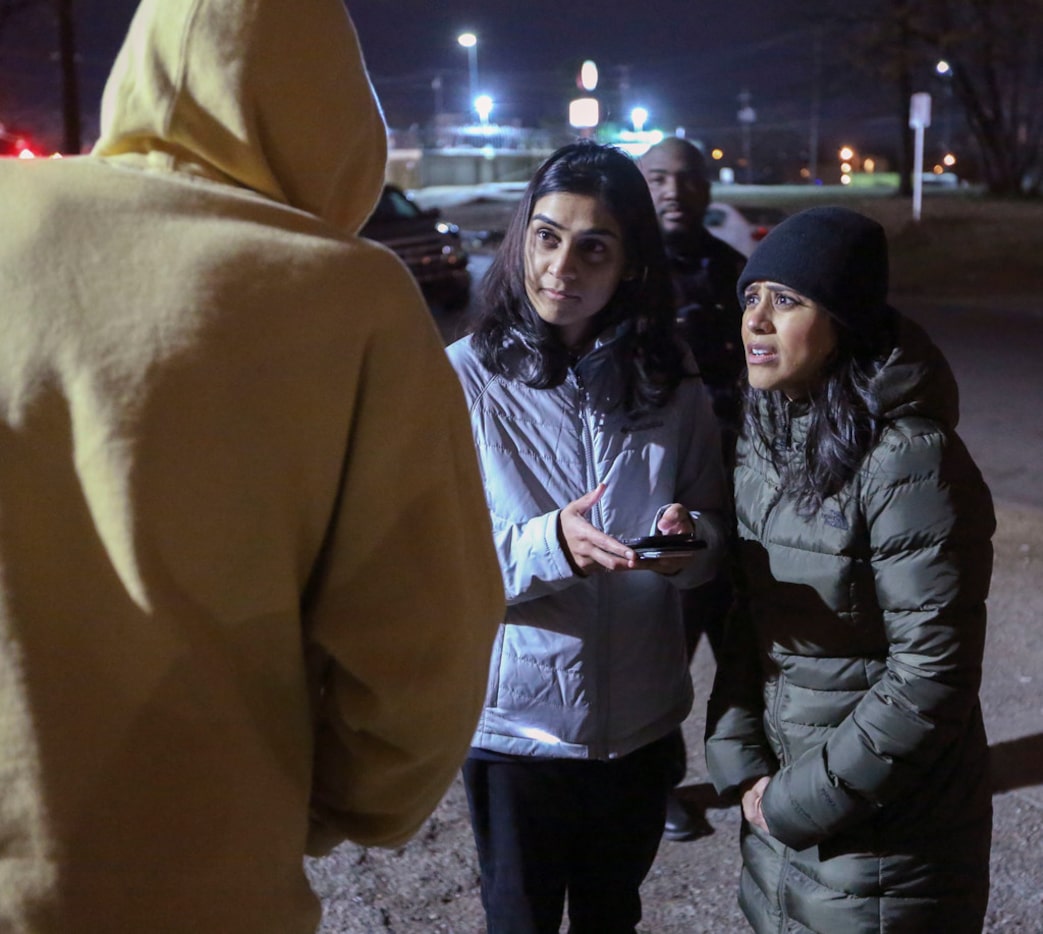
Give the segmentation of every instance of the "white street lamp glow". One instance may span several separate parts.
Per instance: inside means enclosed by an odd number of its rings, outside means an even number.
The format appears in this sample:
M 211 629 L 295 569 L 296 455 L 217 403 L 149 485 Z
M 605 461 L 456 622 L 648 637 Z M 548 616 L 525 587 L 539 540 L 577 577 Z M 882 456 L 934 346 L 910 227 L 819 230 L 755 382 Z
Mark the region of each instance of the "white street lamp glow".
M 466 32 L 459 35 L 457 39 L 458 43 L 463 47 L 468 49 L 476 46 L 477 42 L 477 38 L 475 34 L 468 32 Z
M 494 105 L 492 98 L 488 95 L 483 94 L 476 97 L 473 102 L 474 108 L 479 117 L 480 121 L 484 124 L 487 122 Z
M 647 109 L 641 106 L 632 108 L 631 115 L 631 120 L 634 130 L 639 133 L 643 130 L 645 124 L 648 119 L 649 114 Z
M 596 127 L 599 122 L 599 108 L 598 101 L 594 98 L 579 98 L 570 102 L 569 109 L 569 122 L 574 128 L 587 129 Z

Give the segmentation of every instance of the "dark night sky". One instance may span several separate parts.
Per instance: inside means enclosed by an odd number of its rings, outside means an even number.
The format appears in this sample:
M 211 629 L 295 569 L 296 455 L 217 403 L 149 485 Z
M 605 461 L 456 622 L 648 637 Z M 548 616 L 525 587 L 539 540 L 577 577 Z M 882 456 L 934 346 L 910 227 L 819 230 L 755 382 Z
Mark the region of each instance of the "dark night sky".
M 739 93 L 748 89 L 757 117 L 756 132 L 786 134 L 792 147 L 807 139 L 815 85 L 815 29 L 799 15 L 808 6 L 776 0 L 739 0 L 710 4 L 693 0 L 570 0 L 528 0 L 524 3 L 502 0 L 348 0 L 367 61 L 390 124 L 398 129 L 430 120 L 438 97 L 431 83 L 440 74 L 444 110 L 461 112 L 468 96 L 468 57 L 455 38 L 465 29 L 477 33 L 479 84 L 497 101 L 493 119 L 527 125 L 564 118 L 581 61 L 596 60 L 602 76 L 598 92 L 604 108 L 621 116 L 639 102 L 651 112 L 651 123 L 668 131 L 683 125 L 690 135 L 715 145 L 736 136 Z M 50 18 L 41 11 L 11 23 L 0 37 L 0 119 L 41 133 L 58 135 L 58 78 L 50 55 L 56 43 Z M 832 137 L 859 131 L 869 138 L 877 127 L 894 121 L 893 108 L 853 68 L 836 62 L 834 44 L 827 40 L 820 45 L 821 137 L 828 146 Z M 136 5 L 135 0 L 76 0 L 85 136 L 95 132 L 99 96 L 108 69 Z

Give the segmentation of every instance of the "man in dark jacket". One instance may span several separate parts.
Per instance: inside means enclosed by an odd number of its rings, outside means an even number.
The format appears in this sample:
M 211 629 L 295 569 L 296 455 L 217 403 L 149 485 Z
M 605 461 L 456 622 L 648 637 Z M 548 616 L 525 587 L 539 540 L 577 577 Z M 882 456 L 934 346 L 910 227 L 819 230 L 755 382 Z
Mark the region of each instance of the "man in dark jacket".
M 736 300 L 736 284 L 746 261 L 743 255 L 702 226 L 711 195 L 705 159 L 698 147 L 684 138 L 670 137 L 649 149 L 639 162 L 651 192 L 670 263 L 681 332 L 695 355 L 702 377 L 713 398 L 714 409 L 721 426 L 727 467 L 731 468 L 734 445 L 741 419 L 741 401 L 745 361 L 740 333 L 741 313 Z
M 693 351 L 703 380 L 709 391 L 720 428 L 726 469 L 730 476 L 734 463 L 734 449 L 741 421 L 745 360 L 740 331 L 741 314 L 736 297 L 736 285 L 746 257 L 702 226 L 711 195 L 705 158 L 698 147 L 684 138 L 669 137 L 649 149 L 639 162 L 650 190 L 670 263 L 680 332 Z M 731 601 L 731 585 L 726 565 L 716 579 L 683 594 L 684 622 L 690 659 L 693 655 L 700 636 L 704 631 L 715 652 Z M 664 838 L 677 841 L 690 840 L 710 831 L 693 816 L 674 793 L 668 801 Z M 682 740 L 678 742 L 678 782 L 683 780 L 688 758 Z

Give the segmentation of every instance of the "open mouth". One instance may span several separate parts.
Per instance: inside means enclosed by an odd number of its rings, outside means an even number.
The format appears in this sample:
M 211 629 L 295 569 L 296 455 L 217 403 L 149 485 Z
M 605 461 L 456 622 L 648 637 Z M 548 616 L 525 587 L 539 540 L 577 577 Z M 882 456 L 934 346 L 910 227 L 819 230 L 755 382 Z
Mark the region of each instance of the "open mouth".
M 777 357 L 776 351 L 765 347 L 755 345 L 747 348 L 747 361 L 752 364 L 760 364 L 769 362 L 773 360 Z

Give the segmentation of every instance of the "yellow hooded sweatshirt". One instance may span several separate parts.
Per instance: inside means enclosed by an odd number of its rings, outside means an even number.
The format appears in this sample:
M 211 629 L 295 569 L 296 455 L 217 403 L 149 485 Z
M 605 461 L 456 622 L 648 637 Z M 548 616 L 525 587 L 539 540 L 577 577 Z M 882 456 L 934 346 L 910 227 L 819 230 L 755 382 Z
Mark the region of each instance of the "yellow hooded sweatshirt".
M 465 754 L 485 690 L 490 645 L 503 610 L 502 586 L 462 394 L 414 281 L 393 254 L 356 236 L 383 184 L 386 132 L 341 0 L 144 0 L 105 89 L 101 139 L 92 155 L 55 161 L 0 160 L 0 916 L 0 932 L 297 933 L 315 929 L 320 909 L 303 873 L 302 856 L 348 839 L 390 846 L 409 837 L 437 804 Z

